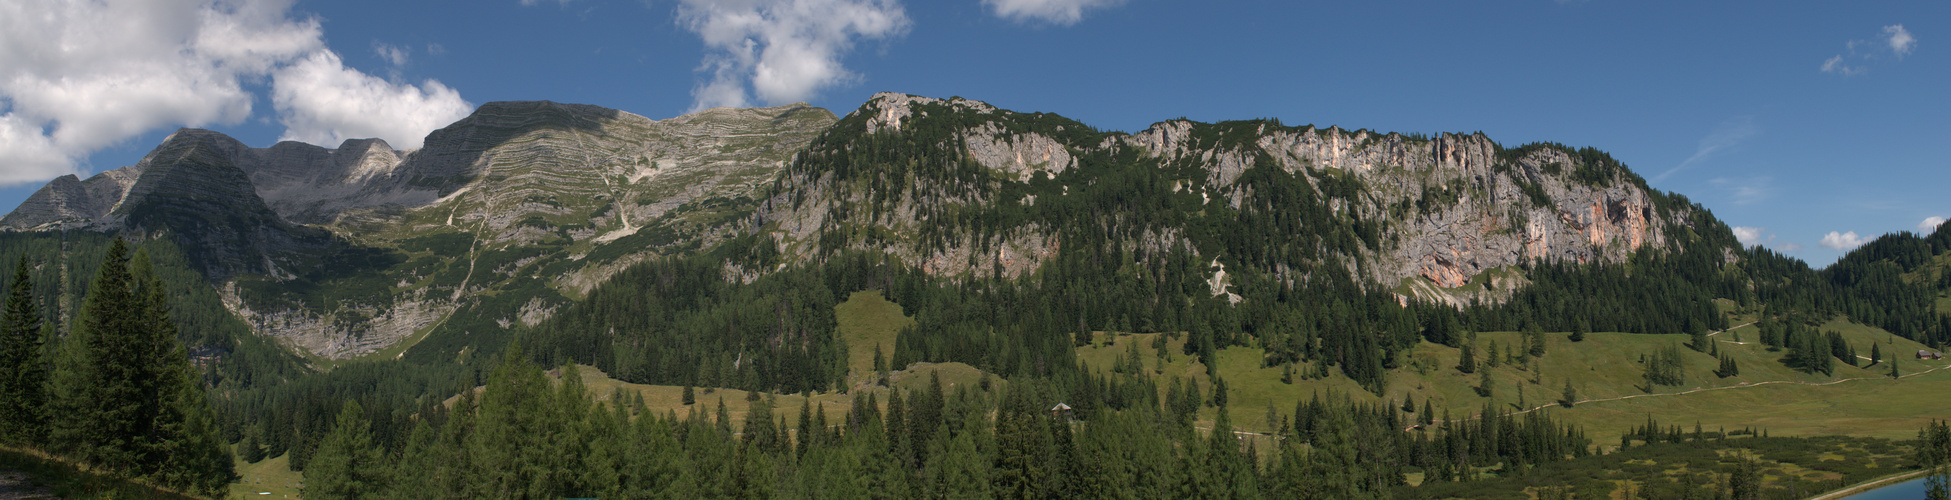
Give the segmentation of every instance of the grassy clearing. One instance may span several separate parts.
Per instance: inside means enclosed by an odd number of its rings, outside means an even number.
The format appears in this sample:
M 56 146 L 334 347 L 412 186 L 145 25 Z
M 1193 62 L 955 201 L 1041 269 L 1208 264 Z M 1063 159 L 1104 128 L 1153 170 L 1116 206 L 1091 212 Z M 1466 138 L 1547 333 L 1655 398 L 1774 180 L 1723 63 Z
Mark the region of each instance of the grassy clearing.
M 298 498 L 302 481 L 302 473 L 291 471 L 285 454 L 274 458 L 268 458 L 253 464 L 238 461 L 236 465 L 240 480 L 230 486 L 229 498 Z
M 853 293 L 847 300 L 834 307 L 838 332 L 848 349 L 849 386 L 854 386 L 871 379 L 875 346 L 879 345 L 884 355 L 891 358 L 898 332 L 915 322 L 904 314 L 900 306 L 886 300 L 881 292 L 870 290 Z
M 742 422 L 751 404 L 748 390 L 695 388 L 695 405 L 682 404 L 682 386 L 636 384 L 614 379 L 593 366 L 578 365 L 578 371 L 584 384 L 597 401 L 609 402 L 620 391 L 626 395 L 633 392 L 642 396 L 649 411 L 686 417 L 695 409 L 710 418 L 716 411 L 721 400 L 729 415 L 738 422 Z M 854 391 L 872 395 L 878 403 L 887 401 L 891 388 L 913 391 L 926 390 L 933 377 L 939 376 L 945 391 L 951 393 L 959 386 L 978 384 L 985 373 L 969 365 L 961 363 L 917 363 L 904 370 L 891 372 L 888 387 L 872 386 L 858 388 Z M 799 410 L 809 399 L 816 411 L 826 410 L 829 422 L 839 422 L 852 408 L 852 393 L 835 391 L 809 394 L 772 394 L 775 418 L 786 418 L 789 424 L 796 425 Z M 552 380 L 560 380 L 561 369 L 546 372 Z M 1000 377 L 992 377 L 991 382 L 999 387 L 1004 384 Z

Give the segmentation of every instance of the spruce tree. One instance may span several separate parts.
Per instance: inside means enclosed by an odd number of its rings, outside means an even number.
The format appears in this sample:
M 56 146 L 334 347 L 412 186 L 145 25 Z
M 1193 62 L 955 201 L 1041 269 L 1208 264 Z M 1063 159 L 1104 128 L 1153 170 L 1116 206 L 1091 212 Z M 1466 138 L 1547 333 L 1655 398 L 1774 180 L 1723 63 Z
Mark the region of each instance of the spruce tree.
M 132 445 L 143 440 L 154 421 L 145 417 L 160 413 L 159 405 L 144 400 L 151 381 L 140 357 L 144 350 L 136 314 L 142 308 L 133 293 L 128 266 L 128 246 L 118 239 L 112 243 L 77 315 L 76 324 L 62 346 L 52 378 L 53 402 L 50 438 L 53 449 L 87 464 L 114 471 L 133 471 L 140 458 Z
M 1533 322 L 1526 331 L 1527 351 L 1530 356 L 1543 356 L 1546 351 L 1545 340 L 1542 328 Z
M 387 485 L 382 453 L 373 440 L 369 424 L 360 405 L 355 401 L 348 400 L 343 406 L 332 430 L 320 445 L 304 472 L 303 494 L 306 498 L 323 499 L 352 499 L 379 498 Z
M 1467 374 L 1474 373 L 1476 369 L 1474 342 L 1470 342 L 1460 346 L 1460 356 L 1457 368 L 1461 373 Z
M 1567 379 L 1561 395 L 1560 403 L 1563 407 L 1570 408 L 1574 407 L 1577 401 L 1577 393 L 1570 379 Z
M 1572 329 L 1568 339 L 1572 342 L 1581 342 L 1585 340 L 1588 328 L 1586 320 L 1581 317 L 1573 322 Z
M 145 358 L 152 368 L 154 389 L 160 398 L 151 436 L 145 442 L 143 474 L 164 485 L 209 495 L 217 495 L 236 478 L 232 454 L 221 438 L 213 410 L 207 401 L 199 371 L 190 364 L 186 348 L 179 339 L 178 331 L 170 313 L 168 295 L 146 251 L 138 251 L 133 261 L 131 276 L 140 305 L 139 318 L 149 350 Z
M 165 486 L 214 495 L 235 478 L 231 455 L 218 436 L 213 412 L 204 396 L 201 378 L 191 365 L 169 313 L 168 295 L 145 252 L 136 253 L 132 272 L 128 245 L 114 240 L 79 312 L 73 331 L 62 345 L 52 380 L 53 412 L 49 437 L 53 450 L 113 473 L 145 478 Z
M 32 294 L 32 286 L 24 254 L 17 263 L 15 275 L 10 285 L 4 316 L 0 321 L 0 443 L 37 446 L 43 443 L 47 427 L 48 377 L 42 337 L 42 320 Z

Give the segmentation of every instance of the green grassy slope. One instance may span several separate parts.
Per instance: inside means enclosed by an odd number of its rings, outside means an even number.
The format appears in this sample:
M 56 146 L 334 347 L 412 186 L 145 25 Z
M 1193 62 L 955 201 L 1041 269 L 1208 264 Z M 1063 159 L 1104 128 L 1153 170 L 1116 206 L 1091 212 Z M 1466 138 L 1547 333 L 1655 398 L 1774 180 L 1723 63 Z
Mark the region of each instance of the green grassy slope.
M 1597 444 L 1616 445 L 1618 436 L 1651 415 L 1666 423 L 1735 429 L 1750 426 L 1767 429 L 1774 435 L 1850 435 L 1906 439 L 1931 418 L 1951 414 L 1951 400 L 1926 396 L 1951 390 L 1951 361 L 1914 360 L 1911 353 L 1925 347 L 1875 328 L 1835 320 L 1822 329 L 1839 331 L 1866 357 L 1872 341 L 1880 343 L 1886 359 L 1896 357 L 1904 379 L 1890 380 L 1887 363 L 1857 368 L 1838 363 L 1834 376 L 1797 372 L 1778 361 L 1786 352 L 1770 352 L 1757 343 L 1753 325 L 1714 335 L 1723 353 L 1736 360 L 1742 374 L 1723 379 L 1712 374 L 1718 363 L 1712 356 L 1683 349 L 1684 384 L 1646 389 L 1640 356 L 1664 345 L 1685 343 L 1688 336 L 1599 332 L 1576 344 L 1563 333 L 1547 333 L 1547 354 L 1533 361 L 1536 370 L 1507 361 L 1492 369 L 1479 356 L 1480 370 L 1490 370 L 1496 388 L 1491 398 L 1482 397 L 1474 390 L 1482 375 L 1456 371 L 1459 349 L 1425 343 L 1404 354 L 1381 396 L 1368 393 L 1334 369 L 1328 378 L 1307 380 L 1308 364 L 1297 365 L 1294 383 L 1281 383 L 1281 367 L 1260 367 L 1261 349 L 1238 347 L 1221 350 L 1219 374 L 1228 382 L 1232 421 L 1243 430 L 1264 431 L 1271 428 L 1264 417 L 1266 406 L 1290 414 L 1295 404 L 1316 394 L 1343 393 L 1359 401 L 1399 403 L 1407 395 L 1420 407 L 1426 399 L 1440 412 L 1447 407 L 1455 418 L 1464 418 L 1487 405 L 1516 412 L 1522 389 L 1523 409 L 1539 409 L 1584 427 Z M 1168 340 L 1169 361 L 1161 363 L 1150 343 L 1160 334 L 1100 334 L 1098 343 L 1078 349 L 1080 359 L 1095 370 L 1107 370 L 1134 346 L 1155 378 L 1190 377 L 1209 389 L 1205 368 L 1179 350 L 1183 340 Z M 1518 332 L 1479 333 L 1480 352 L 1493 340 L 1502 346 L 1522 345 Z M 1570 409 L 1555 405 L 1569 379 L 1582 401 Z M 1214 410 L 1202 409 L 1201 418 L 1209 423 Z

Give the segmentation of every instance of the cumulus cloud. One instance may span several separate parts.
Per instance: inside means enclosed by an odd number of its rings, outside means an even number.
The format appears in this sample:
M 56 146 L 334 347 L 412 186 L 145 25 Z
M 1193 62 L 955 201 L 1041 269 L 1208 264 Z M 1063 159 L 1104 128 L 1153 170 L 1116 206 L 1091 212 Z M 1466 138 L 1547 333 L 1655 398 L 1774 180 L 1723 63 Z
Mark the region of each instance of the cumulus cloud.
M 1763 233 L 1766 228 L 1754 227 L 1734 226 L 1732 231 L 1740 243 L 1751 246 L 1763 243 Z
M 273 76 L 277 87 L 294 90 L 348 90 L 344 87 L 298 85 L 284 77 L 294 65 L 339 59 L 326 45 L 318 19 L 292 15 L 292 0 L 105 0 L 78 2 L 0 0 L 0 184 L 30 183 L 69 173 L 79 173 L 78 160 L 97 150 L 154 130 L 181 126 L 200 127 L 239 123 L 252 115 L 255 96 L 245 85 Z M 352 87 L 374 95 L 356 96 L 342 92 L 323 97 L 289 96 L 280 99 L 280 109 L 296 113 L 310 112 L 319 106 L 308 104 L 336 100 L 385 100 L 410 88 L 435 97 L 417 103 L 441 107 L 452 90 L 444 87 L 384 84 Z M 431 127 L 409 136 L 384 138 L 417 142 Z M 294 115 L 286 123 L 314 123 L 322 120 Z M 392 99 L 414 105 L 411 99 Z
M 1074 24 L 1081 21 L 1085 10 L 1089 9 L 1118 6 L 1126 0 L 982 0 L 996 16 L 1022 21 L 1039 21 L 1065 25 Z
M 74 172 L 73 163 L 38 126 L 11 114 L 0 115 L 0 185 L 9 185 L 40 181 Z
M 456 91 L 430 78 L 419 85 L 392 83 L 345 66 L 338 55 L 328 51 L 319 51 L 279 70 L 274 77 L 273 100 L 287 129 L 282 138 L 333 147 L 347 139 L 380 137 L 396 148 L 411 149 L 420 147 L 427 133 L 465 117 L 475 108 Z
M 250 115 L 253 98 L 241 82 L 295 55 L 322 47 L 322 35 L 317 20 L 289 18 L 287 2 L 259 1 L 156 0 L 151 1 L 64 2 L 14 1 L 0 3 L 0 116 L 0 158 L 6 160 L 0 183 L 25 183 L 76 171 L 76 160 L 93 151 L 158 128 L 181 125 L 196 126 L 239 122 Z
M 1846 51 L 1825 59 L 1819 68 L 1822 72 L 1849 76 L 1853 76 L 1867 73 L 1873 62 L 1885 57 L 1893 57 L 1897 60 L 1901 60 L 1915 50 L 1917 40 L 1902 24 L 1884 26 L 1874 42 L 1868 39 L 1858 39 L 1847 41 L 1845 45 Z
M 1753 116 L 1743 115 L 1730 118 L 1720 123 L 1707 136 L 1700 140 L 1696 152 L 1679 164 L 1652 179 L 1657 182 L 1735 147 L 1743 142 L 1760 134 L 1759 128 L 1755 125 Z
M 1821 246 L 1839 251 L 1847 251 L 1861 246 L 1869 241 L 1869 240 L 1860 236 L 1853 231 L 1842 233 L 1832 231 L 1823 237 L 1819 243 Z
M 857 81 L 857 75 L 843 67 L 840 60 L 858 40 L 887 39 L 904 35 L 911 22 L 897 0 L 682 0 L 678 7 L 678 24 L 700 36 L 708 52 L 698 70 L 709 78 L 694 89 L 694 110 L 722 106 L 738 107 L 751 105 L 752 97 L 773 104 L 804 100 L 825 88 Z
M 1923 219 L 1917 226 L 1920 231 L 1927 233 L 1933 232 L 1948 219 L 1944 217 L 1940 216 L 1934 216 Z
M 1883 32 L 1885 37 L 1885 41 L 1895 55 L 1900 59 L 1910 53 L 1914 48 L 1916 40 L 1902 25 L 1898 24 L 1884 27 Z

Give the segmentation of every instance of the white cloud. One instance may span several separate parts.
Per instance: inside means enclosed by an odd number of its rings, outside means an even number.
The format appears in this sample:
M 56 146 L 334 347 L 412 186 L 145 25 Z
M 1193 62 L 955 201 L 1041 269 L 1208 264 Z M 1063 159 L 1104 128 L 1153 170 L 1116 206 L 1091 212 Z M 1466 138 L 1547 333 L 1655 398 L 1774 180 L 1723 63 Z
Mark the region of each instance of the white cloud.
M 280 70 L 274 76 L 273 100 L 287 129 L 282 139 L 302 141 L 333 148 L 346 139 L 380 137 L 396 148 L 411 149 L 420 147 L 427 133 L 465 117 L 475 106 L 462 99 L 458 92 L 430 78 L 419 85 L 393 83 L 344 66 L 338 55 L 328 51 L 318 51 Z
M 887 39 L 903 35 L 911 23 L 897 0 L 682 0 L 678 7 L 678 24 L 700 36 L 708 52 L 698 70 L 709 75 L 709 80 L 694 88 L 694 110 L 720 106 L 750 106 L 753 97 L 771 104 L 805 100 L 825 88 L 855 81 L 858 77 L 839 62 L 858 39 Z
M 67 174 L 76 173 L 73 163 L 68 156 L 55 147 L 50 138 L 37 126 L 10 114 L 0 115 L 0 186 L 41 181 Z
M 1085 9 L 1111 7 L 1122 4 L 1126 0 L 983 0 L 992 10 L 995 15 L 1020 21 L 1039 21 L 1065 25 L 1074 24 L 1081 21 Z
M 1847 251 L 1861 246 L 1869 241 L 1869 240 L 1860 236 L 1853 231 L 1842 233 L 1832 231 L 1823 237 L 1819 244 L 1824 247 L 1840 251 Z
M 1824 61 L 1821 67 L 1822 71 L 1828 73 L 1837 73 L 1846 76 L 1853 76 L 1864 71 L 1861 67 L 1844 64 L 1844 55 L 1836 55 Z
M 1886 57 L 1893 57 L 1899 61 L 1914 51 L 1917 40 L 1911 33 L 1900 24 L 1884 26 L 1876 42 L 1865 39 L 1856 39 L 1845 42 L 1846 51 L 1824 60 L 1820 67 L 1821 72 L 1837 74 L 1848 77 L 1867 73 L 1872 64 Z M 1887 48 L 1888 52 L 1881 50 L 1879 46 Z
M 374 41 L 373 48 L 375 54 L 395 67 L 401 67 L 406 65 L 410 60 L 410 51 L 401 47 Z
M 1730 118 L 1717 125 L 1707 136 L 1700 140 L 1695 153 L 1676 166 L 1657 176 L 1653 180 L 1657 182 L 1727 150 L 1735 147 L 1743 142 L 1761 134 L 1751 115 L 1742 115 Z
M 1755 227 L 1750 227 L 1736 226 L 1731 228 L 1738 241 L 1744 245 L 1752 246 L 1760 244 L 1764 242 L 1763 235 L 1765 228 Z
M 1923 219 L 1917 226 L 1920 231 L 1927 233 L 1933 232 L 1948 219 L 1944 217 L 1940 216 L 1934 216 Z
M 196 126 L 239 122 L 250 115 L 253 97 L 241 84 L 296 54 L 323 47 L 317 20 L 293 20 L 287 15 L 288 1 L 163 0 L 86 2 L 11 1 L 0 4 L 0 110 L 0 157 L 8 160 L 0 174 L 0 184 L 29 183 L 64 173 L 75 173 L 77 160 L 94 151 L 158 128 L 181 125 Z
M 338 57 L 324 44 L 324 34 L 318 19 L 292 15 L 292 0 L 108 0 L 74 1 L 0 0 L 0 185 L 30 183 L 77 171 L 79 160 L 96 151 L 151 131 L 182 126 L 199 127 L 239 123 L 251 116 L 256 97 L 246 86 L 283 72 L 296 62 Z M 313 123 L 321 121 L 307 117 L 287 117 L 286 123 Z M 398 90 L 398 86 L 363 86 L 368 91 Z M 294 94 L 287 101 L 308 103 L 308 98 Z M 294 105 L 287 109 L 301 113 L 314 108 Z M 437 98 L 420 104 L 443 104 Z M 347 99 L 355 96 L 339 95 L 330 99 Z
M 1900 24 L 1883 27 L 1886 42 L 1896 56 L 1900 59 L 1910 53 L 1914 48 L 1916 40 L 1902 25 Z

